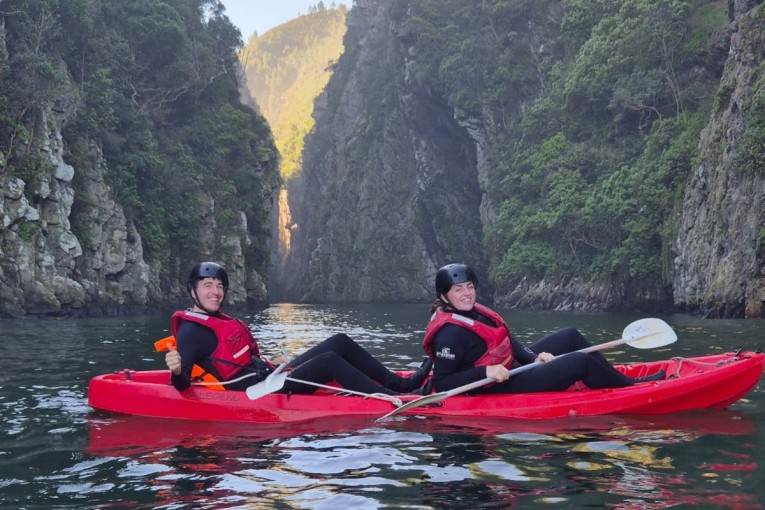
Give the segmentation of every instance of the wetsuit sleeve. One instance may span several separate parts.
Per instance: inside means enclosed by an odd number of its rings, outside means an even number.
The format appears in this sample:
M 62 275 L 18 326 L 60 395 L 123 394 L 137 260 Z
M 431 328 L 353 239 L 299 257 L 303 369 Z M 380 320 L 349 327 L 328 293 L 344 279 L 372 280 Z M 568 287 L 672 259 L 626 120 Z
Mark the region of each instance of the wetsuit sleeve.
M 203 363 L 214 351 L 217 346 L 217 338 L 212 330 L 202 325 L 186 321 L 181 324 L 176 334 L 176 347 L 181 357 L 182 370 L 179 375 L 171 374 L 171 383 L 177 390 L 182 391 L 188 388 L 191 383 L 191 373 L 193 365 Z
M 514 338 L 511 339 L 512 345 L 513 355 L 516 361 L 522 365 L 533 363 L 537 357 L 537 353 L 525 346 Z
M 473 364 L 486 352 L 486 345 L 476 334 L 460 326 L 450 324 L 446 324 L 438 331 L 433 341 L 433 352 L 435 357 L 432 380 L 436 391 L 446 391 L 485 378 L 486 374 L 485 366 L 477 367 Z

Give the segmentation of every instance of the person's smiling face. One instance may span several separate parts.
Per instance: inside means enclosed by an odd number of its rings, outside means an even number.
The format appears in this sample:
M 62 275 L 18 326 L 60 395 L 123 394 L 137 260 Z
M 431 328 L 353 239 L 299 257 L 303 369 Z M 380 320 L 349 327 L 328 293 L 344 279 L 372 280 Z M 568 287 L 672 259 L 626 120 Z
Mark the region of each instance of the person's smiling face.
M 474 284 L 469 281 L 462 283 L 453 285 L 446 295 L 448 302 L 456 309 L 460 311 L 469 311 L 473 309 L 476 301 L 476 290 Z
M 216 278 L 209 278 L 209 277 L 198 281 L 196 285 L 195 293 L 200 304 L 210 313 L 215 313 L 220 310 L 225 294 L 224 286 L 222 281 Z

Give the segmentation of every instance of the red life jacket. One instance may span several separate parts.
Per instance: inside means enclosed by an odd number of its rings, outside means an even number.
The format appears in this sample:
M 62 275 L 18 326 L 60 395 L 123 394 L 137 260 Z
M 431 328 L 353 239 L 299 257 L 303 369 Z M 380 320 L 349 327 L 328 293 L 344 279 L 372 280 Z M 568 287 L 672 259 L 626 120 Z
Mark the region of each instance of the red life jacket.
M 503 364 L 508 367 L 512 364 L 513 357 L 510 328 L 499 314 L 484 306 L 476 303 L 474 307 L 477 312 L 491 320 L 496 326 L 491 326 L 457 313 L 447 312 L 439 308 L 433 315 L 426 329 L 423 347 L 425 351 L 431 359 L 435 360 L 435 355 L 432 351 L 433 339 L 440 328 L 447 324 L 454 324 L 465 328 L 477 334 L 487 345 L 487 352 L 475 362 L 475 366 L 486 366 L 498 364 Z
M 187 310 L 175 312 L 172 317 L 171 326 L 173 335 L 177 337 L 177 332 L 183 320 L 197 323 L 212 329 L 218 340 L 217 346 L 209 358 L 219 375 L 225 380 L 231 379 L 245 367 L 249 366 L 252 357 L 260 355 L 257 343 L 248 326 L 242 321 L 229 316 L 223 313 L 219 313 L 214 316 Z

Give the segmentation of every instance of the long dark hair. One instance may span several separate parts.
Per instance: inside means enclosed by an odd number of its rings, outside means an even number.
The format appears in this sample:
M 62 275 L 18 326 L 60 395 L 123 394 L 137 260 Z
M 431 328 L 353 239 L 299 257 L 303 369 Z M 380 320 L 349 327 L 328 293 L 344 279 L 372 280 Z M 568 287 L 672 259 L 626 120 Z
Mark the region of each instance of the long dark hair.
M 439 296 L 433 302 L 431 306 L 431 310 L 430 311 L 431 315 L 437 311 L 435 310 L 441 309 L 444 311 L 457 311 L 455 308 L 445 301 Z

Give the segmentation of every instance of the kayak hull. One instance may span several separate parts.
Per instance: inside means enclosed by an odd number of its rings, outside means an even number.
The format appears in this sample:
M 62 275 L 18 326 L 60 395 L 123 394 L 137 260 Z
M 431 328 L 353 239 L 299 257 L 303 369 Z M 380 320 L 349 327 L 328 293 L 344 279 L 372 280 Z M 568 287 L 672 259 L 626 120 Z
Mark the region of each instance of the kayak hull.
M 566 391 L 538 393 L 470 396 L 457 395 L 432 406 L 419 407 L 403 412 L 399 416 L 411 415 L 530 420 L 614 414 L 657 415 L 704 409 L 722 409 L 739 400 L 758 384 L 765 366 L 765 355 L 761 353 L 741 352 L 690 358 L 673 358 L 668 360 L 617 366 L 619 370 L 630 376 L 641 376 L 663 369 L 668 374 L 665 380 L 643 383 L 625 388 L 596 390 L 572 388 Z M 249 400 L 245 392 L 210 390 L 198 385 L 180 393 L 169 385 L 169 371 L 124 371 L 96 376 L 89 382 L 88 403 L 94 410 L 147 417 L 210 421 L 244 422 L 267 424 L 295 423 L 328 418 L 369 416 L 374 418 L 382 416 L 395 409 L 390 402 L 363 397 L 337 395 L 325 389 L 311 395 L 268 394 L 256 400 Z

